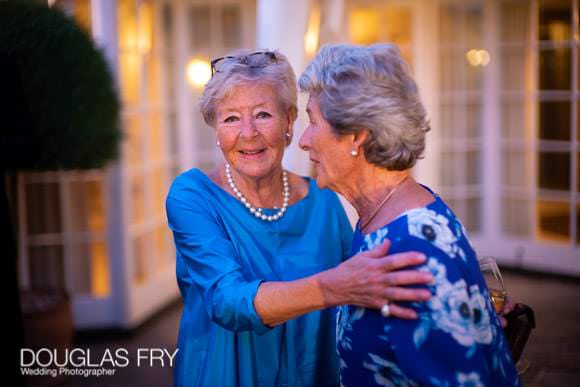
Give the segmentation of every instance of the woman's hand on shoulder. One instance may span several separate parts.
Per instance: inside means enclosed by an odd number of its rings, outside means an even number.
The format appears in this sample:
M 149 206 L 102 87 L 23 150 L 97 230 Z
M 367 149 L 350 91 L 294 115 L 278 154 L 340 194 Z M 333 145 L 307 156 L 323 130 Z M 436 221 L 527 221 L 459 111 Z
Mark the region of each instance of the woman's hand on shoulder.
M 373 250 L 359 253 L 334 268 L 323 273 L 320 280 L 329 304 L 334 305 L 350 304 L 369 308 L 380 309 L 384 304 L 389 303 L 391 316 L 407 319 L 417 319 L 417 314 L 413 309 L 407 308 L 394 304 L 393 301 L 425 301 L 431 298 L 430 290 L 409 288 L 405 285 L 421 285 L 431 283 L 434 279 L 430 273 L 414 270 L 405 270 L 406 267 L 418 265 L 424 263 L 426 259 L 423 253 L 413 252 L 406 252 L 389 255 L 390 242 L 387 240 Z

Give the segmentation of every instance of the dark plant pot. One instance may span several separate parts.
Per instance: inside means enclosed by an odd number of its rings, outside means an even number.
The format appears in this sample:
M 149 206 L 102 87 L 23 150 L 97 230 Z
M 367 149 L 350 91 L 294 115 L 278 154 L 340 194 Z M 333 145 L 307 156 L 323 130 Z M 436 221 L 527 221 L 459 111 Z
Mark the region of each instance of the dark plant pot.
M 23 291 L 21 295 L 24 335 L 24 347 L 36 351 L 42 348 L 47 348 L 52 351 L 57 350 L 59 362 L 63 360 L 65 349 L 71 348 L 74 332 L 70 297 L 65 292 L 47 291 Z M 57 374 L 56 378 L 50 375 L 26 376 L 27 385 L 36 387 L 57 385 L 64 381 L 66 377 Z M 47 368 L 58 368 L 55 366 Z

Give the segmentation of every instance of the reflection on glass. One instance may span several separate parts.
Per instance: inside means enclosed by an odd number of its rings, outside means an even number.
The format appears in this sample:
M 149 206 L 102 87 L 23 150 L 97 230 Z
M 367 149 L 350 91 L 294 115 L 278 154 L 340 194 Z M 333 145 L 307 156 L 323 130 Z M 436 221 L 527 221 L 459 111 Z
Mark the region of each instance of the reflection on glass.
M 537 223 L 538 227 L 537 234 L 539 239 L 552 240 L 562 242 L 568 242 L 570 239 L 570 203 L 566 202 L 546 201 L 538 200 L 536 206 L 538 221 Z
M 504 198 L 502 205 L 502 212 L 501 210 L 503 231 L 510 235 L 522 237 L 528 236 L 531 231 L 532 219 L 531 215 L 532 211 L 531 202 L 526 199 L 520 199 Z
M 570 153 L 543 152 L 539 152 L 539 188 L 567 191 L 570 190 L 570 174 L 571 160 Z
M 545 140 L 555 140 L 568 141 L 570 140 L 571 126 L 571 105 L 569 101 L 543 101 L 539 103 L 539 138 Z
M 59 183 L 30 183 L 26 185 L 26 201 L 28 234 L 32 235 L 54 233 L 58 233 L 62 232 L 61 215 L 60 188 Z
M 538 11 L 539 17 L 538 35 L 539 40 L 561 41 L 571 39 L 572 14 L 571 10 L 572 0 L 541 0 L 539 3 L 539 7 Z
M 568 90 L 572 87 L 571 76 L 571 49 L 564 47 L 557 47 L 559 48 L 540 50 L 539 55 L 539 85 L 541 90 Z
M 63 249 L 62 245 L 51 245 L 49 246 L 29 246 L 30 284 L 32 289 L 46 290 L 47 289 L 66 289 L 64 274 L 64 266 Z

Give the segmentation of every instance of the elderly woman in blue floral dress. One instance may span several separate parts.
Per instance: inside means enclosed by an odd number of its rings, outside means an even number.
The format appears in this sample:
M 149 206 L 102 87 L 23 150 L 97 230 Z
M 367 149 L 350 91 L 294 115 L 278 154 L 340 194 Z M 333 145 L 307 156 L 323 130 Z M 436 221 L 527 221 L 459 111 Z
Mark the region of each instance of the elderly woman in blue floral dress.
M 520 383 L 501 327 L 490 300 L 489 293 L 479 268 L 475 253 L 459 220 L 441 198 L 428 188 L 417 183 L 411 176 L 410 170 L 422 155 L 425 147 L 425 135 L 429 127 L 417 87 L 396 46 L 383 44 L 366 47 L 348 45 L 324 46 L 299 79 L 300 90 L 310 93 L 307 111 L 311 122 L 300 139 L 301 148 L 308 151 L 316 169 L 318 186 L 339 192 L 352 203 L 361 217 L 355 231 L 352 253 L 370 250 L 388 238 L 392 243 L 391 252 L 421 251 L 429 258 L 418 269 L 434 274 L 435 280 L 429 285 L 413 287 L 428 289 L 434 296 L 426 303 L 386 303 L 380 311 L 356 306 L 342 306 L 339 311 L 337 341 L 343 386 L 397 385 L 472 386 L 514 386 Z M 401 305 L 413 308 L 420 317 L 415 320 L 394 319 L 391 312 Z

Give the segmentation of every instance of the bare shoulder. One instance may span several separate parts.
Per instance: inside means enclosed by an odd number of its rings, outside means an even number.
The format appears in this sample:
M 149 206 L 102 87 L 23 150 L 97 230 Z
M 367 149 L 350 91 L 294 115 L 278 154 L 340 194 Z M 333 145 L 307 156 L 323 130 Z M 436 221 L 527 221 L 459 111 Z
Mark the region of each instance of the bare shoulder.
M 309 187 L 308 181 L 303 177 L 292 172 L 288 172 L 289 179 L 289 183 L 291 188 L 291 198 L 290 202 L 293 203 L 301 200 L 306 197 L 308 193 Z

